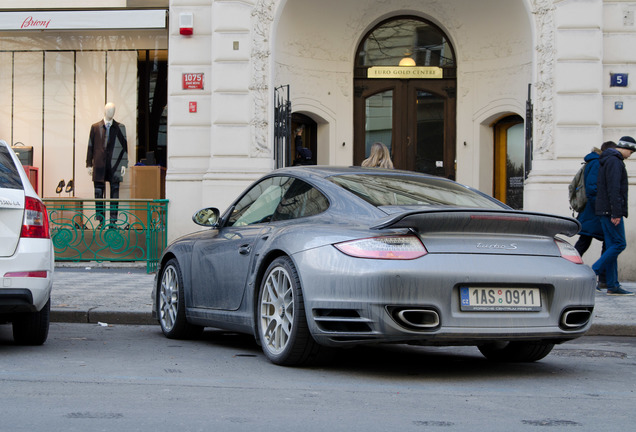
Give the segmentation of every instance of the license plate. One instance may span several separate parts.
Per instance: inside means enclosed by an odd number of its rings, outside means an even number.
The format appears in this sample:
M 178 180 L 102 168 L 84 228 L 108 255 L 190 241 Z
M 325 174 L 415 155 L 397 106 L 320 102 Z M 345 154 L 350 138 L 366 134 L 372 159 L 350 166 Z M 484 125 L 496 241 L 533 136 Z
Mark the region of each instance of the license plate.
M 541 311 L 541 301 L 540 290 L 537 288 L 509 288 L 487 287 L 460 287 L 460 309 L 463 311 L 489 311 L 524 312 Z

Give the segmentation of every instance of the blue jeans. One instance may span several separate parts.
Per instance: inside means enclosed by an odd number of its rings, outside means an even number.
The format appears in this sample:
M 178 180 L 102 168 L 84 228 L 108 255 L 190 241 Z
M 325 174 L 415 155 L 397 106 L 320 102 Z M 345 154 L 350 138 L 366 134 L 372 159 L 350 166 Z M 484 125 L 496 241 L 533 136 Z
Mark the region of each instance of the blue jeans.
M 619 287 L 617 268 L 617 259 L 619 255 L 626 247 L 626 241 L 623 217 L 618 225 L 614 225 L 609 216 L 601 216 L 600 219 L 604 234 L 605 250 L 600 257 L 594 264 L 592 268 L 597 275 L 605 274 L 608 290 L 612 290 Z

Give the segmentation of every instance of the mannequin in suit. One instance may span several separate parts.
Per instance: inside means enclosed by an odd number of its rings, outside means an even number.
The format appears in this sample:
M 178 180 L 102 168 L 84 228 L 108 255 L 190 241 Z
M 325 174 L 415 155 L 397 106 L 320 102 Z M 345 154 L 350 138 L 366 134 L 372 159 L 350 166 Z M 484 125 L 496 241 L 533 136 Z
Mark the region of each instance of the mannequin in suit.
M 125 174 L 128 164 L 126 131 L 124 125 L 114 120 L 114 116 L 116 108 L 114 103 L 108 102 L 104 108 L 104 118 L 91 126 L 87 152 L 86 166 L 94 184 L 94 194 L 96 199 L 102 199 L 105 195 L 106 181 L 110 186 L 110 198 L 119 199 L 119 186 Z M 97 212 L 96 217 L 102 227 L 104 222 L 104 203 L 100 202 L 96 204 Z M 117 203 L 112 203 L 110 211 L 110 223 L 115 226 L 118 216 Z

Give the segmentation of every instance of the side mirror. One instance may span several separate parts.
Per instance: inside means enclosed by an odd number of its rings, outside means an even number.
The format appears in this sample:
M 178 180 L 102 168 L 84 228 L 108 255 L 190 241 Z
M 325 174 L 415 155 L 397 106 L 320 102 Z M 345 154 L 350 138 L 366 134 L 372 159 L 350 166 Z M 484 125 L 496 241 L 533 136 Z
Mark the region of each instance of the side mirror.
M 218 209 L 210 207 L 211 208 L 205 208 L 200 210 L 193 215 L 192 220 L 198 225 L 206 227 L 216 227 L 219 221 L 220 213 Z

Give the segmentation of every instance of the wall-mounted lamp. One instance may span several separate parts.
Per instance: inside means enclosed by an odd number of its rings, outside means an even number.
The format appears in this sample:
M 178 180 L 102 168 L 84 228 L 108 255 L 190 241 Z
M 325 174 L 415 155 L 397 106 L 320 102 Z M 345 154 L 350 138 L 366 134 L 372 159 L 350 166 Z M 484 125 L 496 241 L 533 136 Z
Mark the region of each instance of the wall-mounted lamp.
M 193 13 L 180 13 L 179 18 L 179 31 L 180 35 L 186 35 L 188 36 L 193 34 Z

